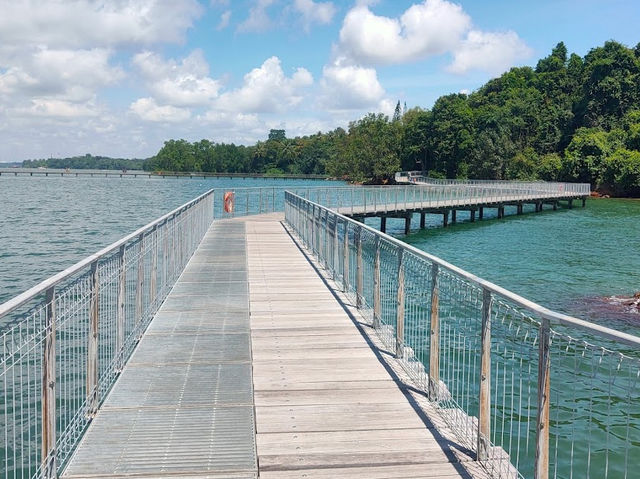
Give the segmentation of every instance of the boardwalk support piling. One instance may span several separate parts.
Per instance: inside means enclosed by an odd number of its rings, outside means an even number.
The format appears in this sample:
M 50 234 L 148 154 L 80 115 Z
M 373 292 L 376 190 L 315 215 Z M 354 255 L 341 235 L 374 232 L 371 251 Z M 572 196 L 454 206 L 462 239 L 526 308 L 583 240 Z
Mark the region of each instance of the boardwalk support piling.
M 386 227 L 387 217 L 385 216 L 381 216 L 381 220 L 380 229 L 381 232 L 386 233 Z
M 408 235 L 410 233 L 411 219 L 411 214 L 408 214 L 405 218 L 405 226 L 404 231 L 405 235 Z
M 420 214 L 420 229 L 424 229 L 426 224 L 426 213 L 422 212 Z
M 479 409 L 477 455 L 477 460 L 482 461 L 487 460 L 489 456 L 490 438 L 490 414 L 491 402 L 490 397 L 491 345 L 491 321 L 492 295 L 489 290 L 483 288 L 483 300 L 481 338 L 481 365 L 479 395 Z

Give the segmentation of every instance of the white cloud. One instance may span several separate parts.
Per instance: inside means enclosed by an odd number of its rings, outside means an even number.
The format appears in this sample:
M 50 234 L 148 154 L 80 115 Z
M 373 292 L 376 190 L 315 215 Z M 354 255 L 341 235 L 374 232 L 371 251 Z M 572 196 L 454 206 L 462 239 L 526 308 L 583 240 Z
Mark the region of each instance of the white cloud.
M 191 115 L 188 109 L 175 107 L 170 105 L 158 105 L 154 98 L 140 98 L 131 104 L 130 110 L 139 117 L 144 120 L 154 122 L 182 122 L 188 120 Z
M 220 20 L 217 26 L 216 25 L 216 30 L 220 31 L 225 29 L 229 24 L 232 12 L 230 11 L 232 10 L 227 10 L 221 14 Z
M 459 74 L 465 73 L 471 70 L 483 70 L 496 75 L 506 70 L 516 62 L 530 56 L 532 51 L 518 36 L 515 32 L 510 31 L 501 33 L 485 32 L 473 30 L 469 32 L 467 37 L 462 44 L 454 53 L 454 61 L 446 68 L 451 72 Z
M 109 66 L 110 51 L 105 49 L 79 50 L 53 50 L 42 48 L 18 60 L 3 74 L 0 74 L 0 95 L 7 95 L 5 101 L 12 103 L 18 103 L 23 100 L 54 98 L 60 100 L 75 102 L 85 102 L 93 99 L 99 88 L 116 83 L 125 75 L 120 68 Z
M 348 56 L 356 63 L 369 65 L 401 63 L 418 60 L 431 55 L 442 54 L 455 48 L 464 34 L 471 27 L 471 19 L 460 6 L 444 0 L 426 0 L 422 3 L 413 5 L 398 18 L 392 18 L 375 15 L 369 8 L 368 4 L 360 4 L 347 13 L 340 34 L 340 42 L 338 46 L 340 53 Z
M 18 107 L 14 109 L 12 113 L 21 116 L 26 116 L 54 118 L 64 119 L 62 118 L 73 119 L 83 117 L 96 117 L 99 113 L 93 102 L 79 104 L 67 101 L 54 99 L 33 99 L 29 107 Z
M 316 23 L 321 24 L 329 24 L 336 12 L 336 9 L 332 2 L 315 2 L 312 0 L 294 0 L 293 6 L 294 10 L 301 14 L 303 24 L 306 30 L 309 30 L 312 24 Z
M 156 53 L 148 52 L 143 52 L 134 56 L 132 61 L 144 79 L 150 91 L 158 101 L 164 104 L 180 107 L 194 107 L 208 105 L 218 94 L 220 83 L 209 76 L 209 67 L 201 50 L 195 50 L 179 62 L 173 59 L 165 60 Z
M 375 15 L 370 8 L 375 2 L 363 0 L 358 2 L 346 15 L 341 29 L 339 42 L 334 48 L 334 56 L 343 58 L 355 65 L 384 65 L 404 63 L 420 60 L 431 56 L 449 53 L 454 57 L 452 64 L 447 67 L 448 71 L 455 73 L 465 73 L 471 70 L 483 70 L 493 74 L 499 73 L 507 69 L 517 61 L 529 57 L 532 51 L 515 32 L 487 32 L 472 28 L 472 20 L 461 6 L 446 0 L 425 0 L 410 7 L 398 18 L 393 18 Z
M 19 46 L 21 50 L 28 46 L 46 45 L 50 48 L 85 48 L 107 46 L 181 42 L 184 38 L 185 32 L 202 13 L 202 8 L 197 0 L 184 0 L 177 2 L 157 0 L 118 0 L 109 2 L 85 0 L 65 1 L 33 0 L 2 1 L 2 15 L 0 15 L 0 37 L 2 44 Z
M 339 110 L 362 109 L 377 107 L 386 93 L 378 80 L 376 69 L 350 65 L 346 65 L 336 62 L 337 63 L 323 67 L 323 76 L 321 83 L 323 92 L 321 102 L 326 107 Z
M 273 4 L 275 0 L 254 0 L 254 4 L 249 11 L 249 15 L 245 21 L 238 25 L 238 31 L 243 32 L 262 32 L 267 30 L 272 26 L 272 22 L 268 14 L 267 9 L 269 7 Z
M 274 56 L 266 60 L 259 68 L 255 68 L 244 76 L 243 85 L 238 89 L 222 94 L 214 107 L 227 111 L 234 111 L 256 113 L 268 113 L 279 112 L 299 104 L 303 98 L 304 89 L 313 84 L 313 78 L 309 71 L 303 68 L 298 68 L 291 77 L 286 77 L 282 69 L 280 59 Z

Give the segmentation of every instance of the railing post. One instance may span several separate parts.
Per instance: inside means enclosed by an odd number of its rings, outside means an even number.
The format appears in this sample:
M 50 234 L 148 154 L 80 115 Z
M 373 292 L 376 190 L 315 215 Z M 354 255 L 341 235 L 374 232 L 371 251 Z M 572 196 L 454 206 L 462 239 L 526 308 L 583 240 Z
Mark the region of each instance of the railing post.
M 94 261 L 91 265 L 91 295 L 89 317 L 89 328 L 87 352 L 87 374 L 86 378 L 87 406 L 86 416 L 90 418 L 94 417 L 97 411 L 98 405 L 98 343 L 99 309 L 99 283 L 98 262 Z
M 321 209 L 320 211 L 322 222 L 321 220 L 322 243 L 322 264 L 326 270 L 328 266 L 328 253 L 329 249 L 328 246 L 329 242 L 328 227 L 328 211 L 325 209 Z
M 52 479 L 56 477 L 57 464 L 56 457 L 56 332 L 55 287 L 46 290 L 46 300 L 45 335 L 43 344 L 41 405 L 42 427 L 41 450 L 43 477 L 47 479 Z
M 125 245 L 121 245 L 119 253 L 119 276 L 118 299 L 118 306 L 116 322 L 116 341 L 117 369 L 121 371 L 122 365 L 122 359 L 121 352 L 124 346 L 125 328 L 125 313 L 126 291 L 126 250 Z
M 375 237 L 375 246 L 374 269 L 374 278 L 373 321 L 373 325 L 374 329 L 378 329 L 380 327 L 381 311 L 381 286 L 380 257 L 380 238 L 377 234 Z
M 339 248 L 338 227 L 338 218 L 337 214 L 334 214 L 334 231 L 333 229 L 334 240 L 332 260 L 332 266 L 333 280 L 335 281 L 337 277 L 337 269 Z
M 493 297 L 490 291 L 483 288 L 483 302 L 481 336 L 481 364 L 479 394 L 479 410 L 477 444 L 477 460 L 482 461 L 488 460 L 490 439 L 490 408 L 491 404 L 490 391 L 491 349 L 491 313 Z
M 138 328 L 141 321 L 142 321 L 143 309 L 144 276 L 144 263 L 145 237 L 143 232 L 139 236 L 139 254 L 137 260 L 137 273 L 136 292 L 135 315 L 135 327 Z M 180 242 L 181 244 L 182 257 L 179 267 L 181 267 L 186 253 L 185 249 L 186 245 L 186 241 L 182 238 Z M 137 331 L 138 337 L 141 337 L 141 331 Z
M 534 469 L 534 479 L 547 479 L 549 471 L 549 436 L 550 382 L 550 342 L 551 338 L 550 333 L 550 325 L 549 320 L 543 319 L 540 325 L 539 342 L 538 377 L 538 388 L 537 395 L 538 405 L 536 435 L 536 451 Z
M 162 239 L 163 257 L 162 266 L 162 285 L 163 291 L 167 284 L 168 272 L 168 244 L 169 238 L 168 223 L 168 219 L 164 221 L 163 227 L 163 231 L 161 235 Z
M 395 358 L 403 358 L 404 330 L 405 302 L 405 270 L 403 249 L 398 249 L 398 277 L 397 300 L 396 332 L 396 345 Z
M 363 270 L 362 247 L 362 227 L 358 226 L 356 230 L 357 252 L 356 273 L 356 306 L 361 309 L 363 302 L 363 276 L 364 272 Z
M 440 346 L 439 305 L 439 287 L 438 282 L 439 272 L 439 268 L 438 264 L 433 263 L 431 268 L 432 278 L 431 288 L 430 333 L 430 351 L 429 374 L 429 400 L 434 401 L 439 400 L 439 368 Z
M 349 223 L 346 219 L 344 222 L 344 234 L 343 263 L 343 292 L 348 294 L 349 286 L 349 262 L 350 258 L 349 249 Z
M 151 267 L 150 286 L 149 303 L 153 304 L 155 301 L 157 293 L 157 267 L 158 245 L 158 229 L 156 224 L 153 229 L 151 238 L 153 243 L 151 254 Z

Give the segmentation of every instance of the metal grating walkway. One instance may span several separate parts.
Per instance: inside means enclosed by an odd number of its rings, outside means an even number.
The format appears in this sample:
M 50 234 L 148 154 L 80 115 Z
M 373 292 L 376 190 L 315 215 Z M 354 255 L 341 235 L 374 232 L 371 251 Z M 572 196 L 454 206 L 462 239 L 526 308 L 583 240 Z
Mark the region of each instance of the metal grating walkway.
M 153 321 L 73 456 L 62 477 L 69 478 L 122 477 L 185 478 L 256 478 L 257 470 L 249 324 L 249 308 L 245 230 L 244 223 L 214 223 Z
M 313 261 L 303 253 L 281 223 L 281 215 L 263 215 L 256 217 L 215 222 L 153 321 L 67 466 L 63 478 L 256 479 L 348 478 L 486 479 L 486 473 L 455 440 L 423 395 L 414 389 L 376 337 L 368 334 L 354 307 L 324 280 Z

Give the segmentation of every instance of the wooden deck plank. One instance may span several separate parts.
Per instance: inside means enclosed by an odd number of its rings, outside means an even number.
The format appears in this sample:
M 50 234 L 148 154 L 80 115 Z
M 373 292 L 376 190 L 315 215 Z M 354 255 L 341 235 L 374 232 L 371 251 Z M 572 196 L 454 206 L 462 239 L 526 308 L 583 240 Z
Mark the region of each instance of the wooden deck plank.
M 432 432 L 433 425 L 417 409 L 415 399 L 379 360 L 384 351 L 374 352 L 348 310 L 352 306 L 346 299 L 337 297 L 285 229 L 275 222 L 247 223 L 248 269 L 251 317 L 250 324 L 252 348 L 258 453 L 261 478 L 334 478 L 338 477 L 387 478 L 422 478 L 485 477 L 482 473 L 471 476 L 460 463 L 471 458 L 452 454 Z

